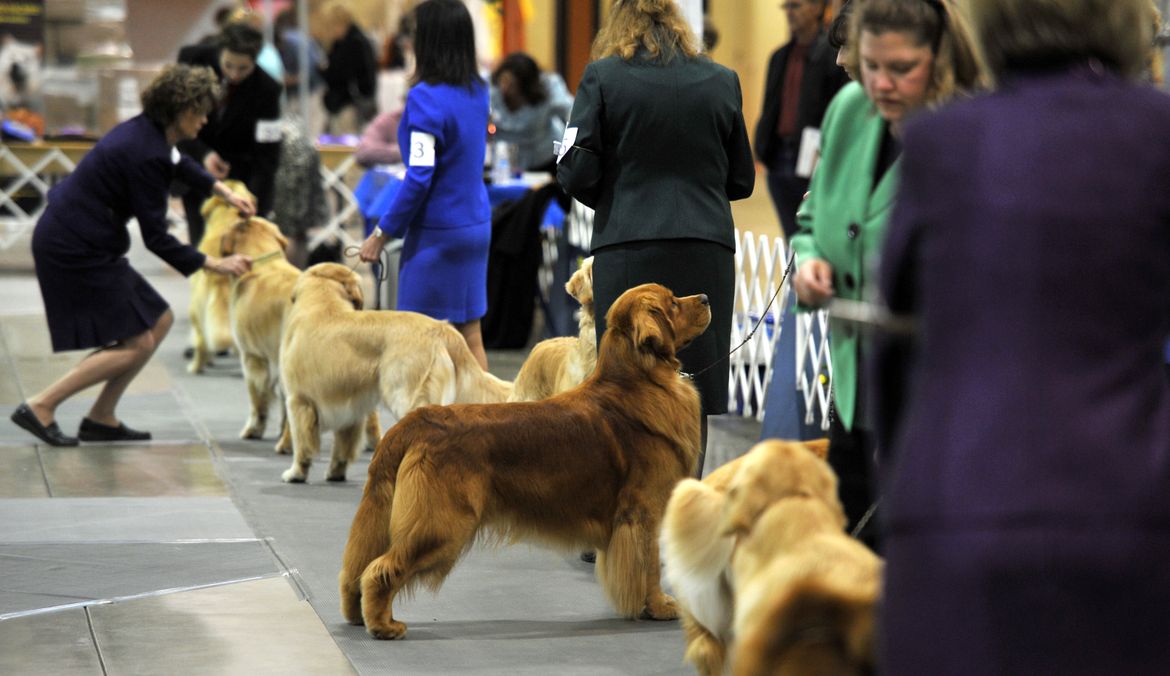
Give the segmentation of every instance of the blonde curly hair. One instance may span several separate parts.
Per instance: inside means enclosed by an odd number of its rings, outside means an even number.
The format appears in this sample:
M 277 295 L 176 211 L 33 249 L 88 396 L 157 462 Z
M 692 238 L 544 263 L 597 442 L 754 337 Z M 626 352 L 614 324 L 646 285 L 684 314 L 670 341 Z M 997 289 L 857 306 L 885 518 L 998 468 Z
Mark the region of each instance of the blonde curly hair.
M 645 49 L 652 59 L 666 63 L 678 56 L 693 58 L 700 55 L 698 40 L 680 12 L 674 0 L 615 0 L 607 19 L 595 39 L 592 49 L 592 59 L 597 60 L 616 55 L 625 60 L 631 59 L 639 49 Z

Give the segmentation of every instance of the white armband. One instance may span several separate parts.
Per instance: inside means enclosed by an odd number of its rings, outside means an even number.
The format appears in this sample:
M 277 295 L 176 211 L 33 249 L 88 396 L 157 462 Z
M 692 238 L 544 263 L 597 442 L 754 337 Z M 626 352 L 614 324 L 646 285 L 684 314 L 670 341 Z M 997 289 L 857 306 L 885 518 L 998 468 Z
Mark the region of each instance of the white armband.
M 436 140 L 434 135 L 428 133 L 417 131 L 412 131 L 410 135 L 410 152 L 408 166 L 429 167 L 434 167 L 436 159 L 435 156 L 435 150 Z
M 280 142 L 282 138 L 282 134 L 281 123 L 279 119 L 273 120 L 258 120 L 256 124 L 255 133 L 255 141 L 259 143 L 273 143 Z

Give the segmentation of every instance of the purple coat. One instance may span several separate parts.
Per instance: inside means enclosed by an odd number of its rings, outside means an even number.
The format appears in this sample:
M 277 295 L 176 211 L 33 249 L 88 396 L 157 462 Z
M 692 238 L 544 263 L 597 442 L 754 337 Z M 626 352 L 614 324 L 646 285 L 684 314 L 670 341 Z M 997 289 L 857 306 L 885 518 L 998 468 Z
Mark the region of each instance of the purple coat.
M 1010 77 L 996 93 L 961 102 L 906 127 L 900 190 L 882 262 L 882 290 L 893 311 L 914 314 L 918 322 L 913 368 L 906 368 L 895 350 L 879 349 L 875 377 L 889 441 L 882 465 L 888 573 L 884 628 L 887 673 L 1170 673 L 1170 643 L 1150 632 L 1170 627 L 1170 470 L 1170 391 L 1162 368 L 1170 314 L 1170 97 L 1086 66 Z

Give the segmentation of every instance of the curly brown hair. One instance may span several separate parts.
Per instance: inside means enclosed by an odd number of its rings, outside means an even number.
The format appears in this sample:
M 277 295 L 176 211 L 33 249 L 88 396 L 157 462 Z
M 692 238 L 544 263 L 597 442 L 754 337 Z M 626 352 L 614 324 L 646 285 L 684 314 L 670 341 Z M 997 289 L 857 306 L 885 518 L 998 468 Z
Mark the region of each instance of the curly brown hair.
M 674 0 L 615 0 L 607 19 L 594 41 L 591 56 L 596 60 L 616 55 L 625 60 L 631 59 L 640 48 L 644 48 L 652 59 L 665 63 L 677 56 L 692 58 L 700 55 L 697 39 L 678 8 Z
M 164 129 L 174 123 L 183 112 L 191 110 L 207 113 L 214 109 L 219 98 L 220 89 L 213 71 L 209 67 L 179 64 L 166 67 L 142 92 L 141 99 L 144 114 Z

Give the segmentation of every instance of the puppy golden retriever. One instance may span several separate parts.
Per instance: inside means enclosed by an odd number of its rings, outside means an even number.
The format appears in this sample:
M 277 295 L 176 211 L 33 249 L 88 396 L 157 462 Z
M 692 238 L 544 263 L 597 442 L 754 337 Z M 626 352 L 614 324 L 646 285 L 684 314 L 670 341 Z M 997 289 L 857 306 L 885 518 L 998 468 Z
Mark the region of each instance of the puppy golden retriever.
M 423 408 L 411 413 L 383 436 L 371 463 L 368 480 L 353 521 L 339 577 L 342 615 L 352 624 L 363 624 L 375 639 L 403 638 L 407 627 L 392 616 L 392 600 L 421 584 L 436 591 L 477 535 L 533 540 L 573 551 L 597 549 L 596 573 L 613 606 L 624 616 L 665 620 L 678 618 L 676 604 L 660 589 L 657 531 L 672 486 L 695 470 L 700 442 L 698 395 L 693 385 L 679 375 L 676 353 L 706 329 L 711 316 L 706 295 L 677 298 L 665 287 L 649 283 L 624 292 L 610 308 L 595 371 L 578 387 L 541 401 Z
M 190 340 L 193 354 L 187 370 L 193 374 L 202 373 L 215 354 L 227 350 L 233 343 L 229 314 L 229 301 L 231 281 L 229 276 L 200 269 L 190 276 L 190 295 L 188 313 L 190 324 Z M 214 195 L 202 204 L 201 213 L 205 220 L 205 230 L 197 249 L 206 254 L 218 257 L 224 255 L 222 244 L 224 235 L 241 219 L 239 212 L 221 197 Z M 228 180 L 224 183 L 235 193 L 246 197 L 256 204 L 256 199 L 241 181 Z
M 355 457 L 363 426 L 380 401 L 398 420 L 420 405 L 506 401 L 512 385 L 482 370 L 460 333 L 449 324 L 411 311 L 363 311 L 364 298 L 357 273 L 337 263 L 320 263 L 304 271 L 297 280 L 283 330 L 279 361 L 293 446 L 293 464 L 281 477 L 287 482 L 303 482 L 319 448 L 321 431 L 336 430 L 327 480 L 344 481 L 347 465 Z
M 761 514 L 749 532 L 738 531 L 741 540 L 732 564 L 735 595 L 733 670 L 734 676 L 832 674 L 836 676 L 861 676 L 875 673 L 874 616 L 880 594 L 883 563 L 869 548 L 843 531 L 845 519 L 839 508 L 811 495 L 787 497 L 776 502 Z
M 593 371 L 597 356 L 592 284 L 592 258 L 588 256 L 565 284 L 565 290 L 582 305 L 578 313 L 579 332 L 577 337 L 557 337 L 544 340 L 533 347 L 516 377 L 510 401 L 536 401 L 570 389 L 580 384 Z
M 828 447 L 828 440 L 801 442 L 770 439 L 758 443 L 746 454 L 716 469 L 701 482 L 693 479 L 682 481 L 675 489 L 668 504 L 661 534 L 661 546 L 667 577 L 679 600 L 687 642 L 686 659 L 694 664 L 700 674 L 715 676 L 722 674 L 732 634 L 736 590 L 731 573 L 740 534 L 750 532 L 758 516 L 779 500 L 794 496 L 811 496 L 845 518 L 838 498 L 836 477 L 824 460 Z

